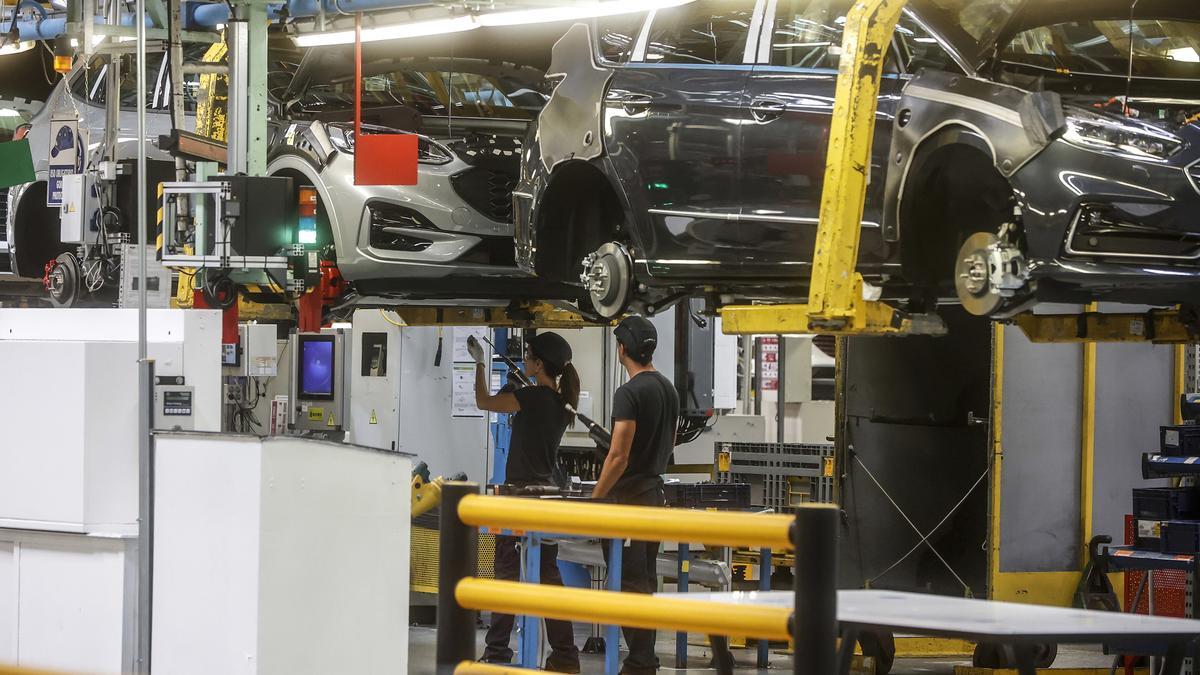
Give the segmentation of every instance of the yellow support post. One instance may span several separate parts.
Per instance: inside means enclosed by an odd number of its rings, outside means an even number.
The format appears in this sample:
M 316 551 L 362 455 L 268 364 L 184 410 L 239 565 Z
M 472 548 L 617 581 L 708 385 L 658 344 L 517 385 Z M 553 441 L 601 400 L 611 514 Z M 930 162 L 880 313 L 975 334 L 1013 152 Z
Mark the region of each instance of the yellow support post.
M 890 335 L 945 332 L 939 321 L 920 322 L 883 303 L 863 298 L 864 281 L 856 270 L 869 174 L 883 64 L 907 0 L 863 0 L 856 2 L 847 16 L 828 148 L 808 304 L 731 306 L 722 309 L 723 329 L 727 334 L 821 333 Z
M 570 621 L 712 635 L 741 635 L 783 641 L 791 639 L 788 623 L 792 608 L 755 605 L 735 605 L 633 593 L 580 589 L 505 581 L 496 581 L 468 578 L 460 581 L 455 591 L 455 600 L 463 608 Z
M 871 306 L 862 299 L 862 279 L 856 270 L 883 66 L 895 29 L 908 0 L 864 0 L 855 4 L 847 16 L 831 127 L 809 299 L 809 321 L 834 326 L 853 324 L 858 313 L 855 309 Z
M 468 525 L 498 530 L 533 531 L 556 534 L 652 541 L 671 541 L 734 547 L 769 547 L 776 551 L 791 550 L 790 530 L 795 521 L 792 516 L 773 514 L 750 515 L 732 512 L 719 512 L 595 503 L 578 503 L 558 500 L 546 501 L 526 498 L 469 495 L 462 498 L 458 511 L 462 522 Z M 812 505 L 801 508 L 835 508 L 831 505 Z

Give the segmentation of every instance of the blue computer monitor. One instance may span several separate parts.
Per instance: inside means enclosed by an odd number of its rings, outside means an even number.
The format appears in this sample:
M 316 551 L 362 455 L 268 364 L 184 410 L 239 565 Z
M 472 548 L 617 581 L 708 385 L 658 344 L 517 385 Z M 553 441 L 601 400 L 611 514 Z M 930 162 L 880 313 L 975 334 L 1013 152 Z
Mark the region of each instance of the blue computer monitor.
M 299 337 L 299 396 L 308 399 L 333 399 L 335 394 L 335 335 L 307 335 Z

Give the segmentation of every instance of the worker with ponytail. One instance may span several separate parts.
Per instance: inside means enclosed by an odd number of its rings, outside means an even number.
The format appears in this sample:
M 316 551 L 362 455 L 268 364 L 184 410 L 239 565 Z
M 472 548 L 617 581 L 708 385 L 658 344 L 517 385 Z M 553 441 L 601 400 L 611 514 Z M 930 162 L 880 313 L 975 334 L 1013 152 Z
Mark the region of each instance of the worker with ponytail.
M 490 394 L 488 365 L 479 342 L 468 342 L 468 349 L 477 363 L 475 385 L 476 403 L 481 410 L 512 414 L 510 447 L 506 465 L 505 483 L 517 487 L 554 486 L 559 446 L 567 427 L 573 424 L 575 416 L 566 410 L 567 404 L 573 409 L 578 405 L 580 382 L 578 374 L 571 362 L 573 352 L 566 340 L 556 333 L 544 332 L 529 338 L 524 371 L 534 385 Z M 546 633 L 552 650 L 545 664 L 545 670 L 567 673 L 580 673 L 579 653 L 574 641 L 571 622 L 546 619 Z M 482 660 L 491 663 L 510 663 L 514 653 L 509 645 L 514 619 L 511 615 L 493 613 Z M 520 580 L 520 555 L 517 537 L 497 536 L 495 553 L 495 578 L 503 580 Z M 543 544 L 541 554 L 541 583 L 562 585 L 557 564 L 557 544 Z

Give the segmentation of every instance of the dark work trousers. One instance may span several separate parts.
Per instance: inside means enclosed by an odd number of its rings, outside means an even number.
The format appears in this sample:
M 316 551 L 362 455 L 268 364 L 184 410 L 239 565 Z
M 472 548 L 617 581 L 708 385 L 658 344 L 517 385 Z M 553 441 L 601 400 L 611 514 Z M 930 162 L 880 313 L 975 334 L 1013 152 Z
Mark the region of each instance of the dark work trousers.
M 572 623 L 564 621 L 546 619 L 546 635 L 553 650 L 545 663 L 548 670 L 568 669 L 577 671 L 579 664 L 579 652 L 574 640 Z M 492 612 L 491 624 L 486 636 L 486 646 L 482 660 L 491 662 L 510 663 L 514 654 L 510 646 L 510 637 L 515 619 L 513 615 Z M 521 539 L 511 536 L 498 536 L 496 540 L 495 557 L 495 579 L 515 581 L 520 579 L 521 559 L 518 545 Z M 541 583 L 562 586 L 562 580 L 557 565 L 558 545 L 541 545 Z
M 623 548 L 621 575 L 621 591 L 651 594 L 657 592 L 657 561 L 659 542 L 629 541 Z M 631 674 L 654 673 L 659 665 L 655 652 L 656 631 L 622 627 L 623 635 L 630 651 L 624 662 L 622 672 Z M 635 497 L 616 499 L 619 503 L 628 505 L 661 506 L 666 505 L 662 485 Z M 606 564 L 611 554 L 607 541 L 603 547 Z M 605 648 L 617 648 L 614 644 Z

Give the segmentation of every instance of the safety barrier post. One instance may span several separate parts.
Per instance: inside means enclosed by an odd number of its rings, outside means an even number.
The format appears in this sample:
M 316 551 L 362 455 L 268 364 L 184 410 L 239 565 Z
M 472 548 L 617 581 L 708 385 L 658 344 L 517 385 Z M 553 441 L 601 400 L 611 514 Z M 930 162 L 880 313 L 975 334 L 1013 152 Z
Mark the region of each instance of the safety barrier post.
M 830 505 L 814 505 L 798 508 L 791 536 L 794 547 L 794 609 L 791 625 L 794 647 L 794 675 L 826 675 L 837 672 L 836 644 L 837 640 L 837 538 L 838 530 L 837 507 Z
M 455 596 L 456 588 L 461 580 L 476 573 L 478 536 L 476 528 L 466 525 L 459 516 L 459 503 L 465 496 L 478 493 L 480 487 L 475 482 L 452 482 L 443 483 L 440 518 L 436 656 L 438 675 L 449 675 L 460 662 L 475 660 L 476 621 L 474 611 L 460 607 Z
M 771 581 L 773 570 L 772 549 L 768 547 L 760 548 L 759 591 L 771 592 Z M 757 667 L 761 669 L 769 668 L 769 640 L 760 637 L 758 644 L 757 657 Z

